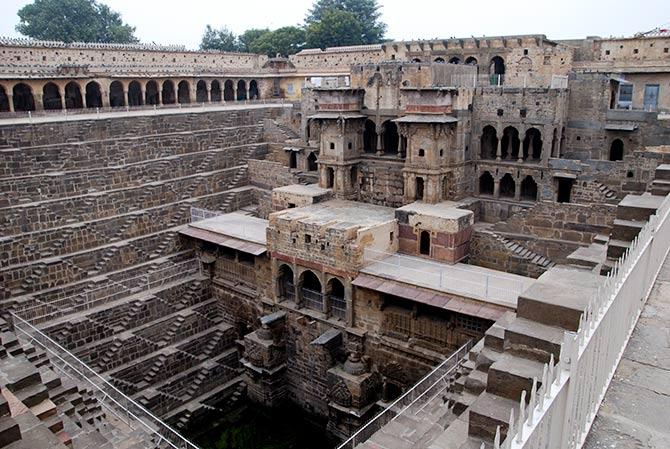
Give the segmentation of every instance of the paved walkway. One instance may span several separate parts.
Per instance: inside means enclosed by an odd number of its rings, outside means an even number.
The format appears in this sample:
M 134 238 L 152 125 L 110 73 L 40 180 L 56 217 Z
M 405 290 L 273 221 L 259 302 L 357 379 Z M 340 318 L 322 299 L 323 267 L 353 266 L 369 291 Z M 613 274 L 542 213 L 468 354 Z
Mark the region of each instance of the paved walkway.
M 228 104 L 215 105 L 207 104 L 205 106 L 197 105 L 190 105 L 182 108 L 178 107 L 167 107 L 163 106 L 157 109 L 147 108 L 125 110 L 121 107 L 120 110 L 95 112 L 84 112 L 80 109 L 74 110 L 66 115 L 64 111 L 60 111 L 44 114 L 44 112 L 39 112 L 35 115 L 31 117 L 27 116 L 0 118 L 0 126 L 5 125 L 58 122 L 68 121 L 91 120 L 125 117 L 137 117 L 151 115 L 169 115 L 189 113 L 205 113 L 219 111 L 249 109 L 272 108 L 288 108 L 292 107 L 292 102 L 280 103 L 273 102 L 265 103 L 260 102 L 256 102 L 248 104 L 236 102 L 232 102 Z
M 643 311 L 613 378 L 584 447 L 588 449 L 597 449 L 670 448 L 670 254 L 666 259 L 647 303 Z

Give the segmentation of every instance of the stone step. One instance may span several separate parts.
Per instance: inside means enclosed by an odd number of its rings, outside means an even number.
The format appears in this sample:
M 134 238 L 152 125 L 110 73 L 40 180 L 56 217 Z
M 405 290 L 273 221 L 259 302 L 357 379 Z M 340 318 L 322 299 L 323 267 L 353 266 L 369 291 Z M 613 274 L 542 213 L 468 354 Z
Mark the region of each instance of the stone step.
M 472 405 L 469 412 L 469 420 L 468 435 L 476 438 L 480 438 L 486 441 L 492 442 L 495 436 L 497 426 L 501 426 L 501 442 L 506 436 L 510 414 L 510 410 L 514 409 L 514 415 L 518 417 L 519 405 L 518 401 L 514 401 L 488 392 L 483 392 Z
M 553 360 L 558 361 L 560 353 L 561 344 L 563 340 L 564 329 L 517 317 L 509 326 L 506 330 L 505 337 L 505 345 L 506 351 L 545 363 L 549 362 L 551 354 L 555 355 Z
M 478 371 L 487 372 L 493 362 L 494 363 L 501 356 L 502 352 L 497 351 L 490 348 L 485 347 L 480 352 L 476 361 L 476 368 Z
M 519 296 L 517 306 L 517 316 L 551 326 L 559 327 L 571 331 L 577 331 L 582 313 L 588 302 L 588 297 L 581 285 L 558 285 L 538 281 L 533 284 Z
M 666 196 L 670 191 L 670 180 L 664 180 L 656 179 L 652 182 L 651 189 L 651 194 L 659 196 Z
M 661 180 L 670 181 L 670 164 L 662 164 L 658 166 L 657 166 L 655 170 L 655 180 Z
M 18 424 L 12 417 L 8 416 L 2 416 L 0 419 L 0 447 L 10 446 L 10 444 L 20 440 L 21 438 L 21 432 Z
M 617 259 L 624 255 L 629 248 L 631 242 L 622 240 L 610 239 L 607 250 L 607 257 L 611 259 Z
M 630 194 L 625 197 L 617 206 L 616 214 L 616 218 L 625 220 L 646 221 L 660 206 L 665 197 L 661 196 L 657 196 L 649 194 L 636 195 Z
M 529 396 L 532 386 L 533 377 L 538 381 L 538 388 L 542 377 L 543 367 L 543 363 L 514 355 L 506 352 L 499 360 L 492 364 L 488 372 L 488 380 L 486 388 L 487 392 L 513 400 L 518 401 L 524 389 Z
M 615 219 L 613 223 L 611 232 L 610 239 L 628 241 L 632 241 L 639 233 L 646 223 L 646 221 L 639 221 L 629 220 Z
M 465 377 L 464 386 L 466 391 L 475 395 L 477 395 L 484 391 L 486 387 L 487 383 L 487 374 L 478 370 L 474 370 Z

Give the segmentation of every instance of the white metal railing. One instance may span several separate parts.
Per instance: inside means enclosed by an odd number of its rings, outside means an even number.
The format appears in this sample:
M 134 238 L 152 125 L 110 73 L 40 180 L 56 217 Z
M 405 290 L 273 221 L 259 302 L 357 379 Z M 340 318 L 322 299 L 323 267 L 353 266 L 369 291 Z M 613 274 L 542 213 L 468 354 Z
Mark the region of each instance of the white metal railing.
M 90 386 L 96 397 L 101 403 L 117 417 L 132 429 L 140 429 L 144 431 L 151 437 L 156 447 L 170 447 L 176 449 L 198 449 L 196 446 L 147 410 L 116 388 L 79 359 L 39 330 L 15 314 L 10 312 L 18 338 L 24 338 L 31 343 L 43 349 L 50 354 L 49 358 L 53 366 L 66 375 L 77 382 L 79 386 Z
M 88 310 L 99 305 L 115 300 L 129 294 L 130 288 L 136 293 L 160 287 L 175 280 L 198 273 L 201 267 L 197 259 L 190 259 L 153 272 L 121 280 L 108 279 L 106 285 L 80 293 L 48 301 L 43 301 L 33 298 L 36 304 L 26 307 L 16 306 L 14 312 L 23 319 L 28 321 L 32 324 L 40 323 L 83 310 Z M 98 298 L 97 294 L 102 291 L 106 292 Z M 114 288 L 110 289 L 110 283 Z
M 530 401 L 526 406 L 526 391 L 522 393 L 517 419 L 510 411 L 508 434 L 502 445 L 499 427 L 496 433 L 494 448 L 515 449 L 577 449 L 583 445 L 630 337 L 670 248 L 670 194 L 643 228 L 622 257 L 617 260 L 613 269 L 583 312 L 577 332 L 565 332 L 558 365 L 554 365 L 553 355 L 549 363 L 545 365 L 540 383 L 534 380 L 530 393 Z
M 378 264 L 393 271 L 394 277 L 401 281 L 430 288 L 444 289 L 455 293 L 466 294 L 493 301 L 515 302 L 526 287 L 524 283 L 512 277 L 493 274 L 475 268 L 471 269 L 462 268 L 456 265 L 448 265 L 412 256 L 395 253 L 390 253 L 369 248 L 365 248 L 364 253 L 364 263 L 367 267 L 372 264 Z
M 83 115 L 97 115 L 103 113 L 132 112 L 141 111 L 152 111 L 157 114 L 162 110 L 178 109 L 193 110 L 227 106 L 255 105 L 272 104 L 282 104 L 292 105 L 290 101 L 286 102 L 284 98 L 271 98 L 269 99 L 250 99 L 246 100 L 230 101 L 191 103 L 177 103 L 158 105 L 147 105 L 108 107 L 85 108 L 29 111 L 1 112 L 0 119 L 7 118 L 26 118 L 30 119 L 40 117 L 63 117 L 66 121 L 68 117 L 75 117 Z
M 219 211 L 215 211 L 204 209 L 194 207 L 190 207 L 191 222 L 195 222 L 210 218 L 212 218 L 220 215 L 224 215 L 224 213 Z
M 341 444 L 337 449 L 352 449 L 364 443 L 386 424 L 394 420 L 399 416 L 407 413 L 418 406 L 421 411 L 421 405 L 432 400 L 446 388 L 449 379 L 462 364 L 473 345 L 473 340 L 469 340 L 407 391 L 354 433 L 351 437 Z

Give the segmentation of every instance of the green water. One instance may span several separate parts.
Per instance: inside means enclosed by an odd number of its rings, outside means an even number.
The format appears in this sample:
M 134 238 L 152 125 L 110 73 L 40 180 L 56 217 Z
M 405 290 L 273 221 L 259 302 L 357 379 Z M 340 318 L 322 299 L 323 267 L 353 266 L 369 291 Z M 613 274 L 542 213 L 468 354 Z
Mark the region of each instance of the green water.
M 337 447 L 338 441 L 330 438 L 325 428 L 325 423 L 318 423 L 295 406 L 285 406 L 275 409 L 267 409 L 247 403 L 231 412 L 215 416 L 207 417 L 198 428 L 216 421 L 215 427 L 203 434 L 192 436 L 195 443 L 203 449 L 331 449 Z

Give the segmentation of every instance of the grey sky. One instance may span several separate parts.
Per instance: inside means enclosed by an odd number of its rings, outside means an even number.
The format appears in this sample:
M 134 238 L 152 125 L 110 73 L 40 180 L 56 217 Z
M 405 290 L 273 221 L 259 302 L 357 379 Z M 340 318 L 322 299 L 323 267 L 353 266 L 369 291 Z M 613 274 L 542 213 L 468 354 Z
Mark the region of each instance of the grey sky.
M 580 38 L 588 35 L 611 36 L 627 36 L 659 26 L 670 27 L 670 0 L 500 0 L 496 1 L 482 0 L 381 0 L 383 20 L 388 24 L 387 37 L 393 39 L 419 39 L 520 34 L 544 34 L 553 39 Z M 301 23 L 313 0 L 248 0 L 244 1 L 208 0 L 173 1 L 169 0 L 101 0 L 114 10 L 121 13 L 124 21 L 136 27 L 136 34 L 142 41 L 166 44 L 183 44 L 190 48 L 197 48 L 205 25 L 209 23 L 216 27 L 227 26 L 238 34 L 249 28 L 274 28 Z M 0 36 L 19 36 L 13 28 L 18 22 L 17 10 L 32 0 L 2 0 L 2 13 L 0 17 Z

